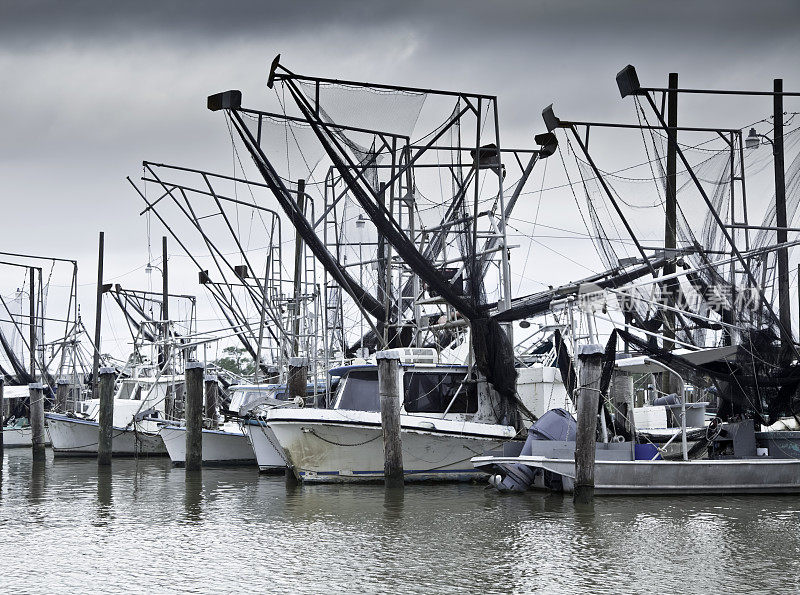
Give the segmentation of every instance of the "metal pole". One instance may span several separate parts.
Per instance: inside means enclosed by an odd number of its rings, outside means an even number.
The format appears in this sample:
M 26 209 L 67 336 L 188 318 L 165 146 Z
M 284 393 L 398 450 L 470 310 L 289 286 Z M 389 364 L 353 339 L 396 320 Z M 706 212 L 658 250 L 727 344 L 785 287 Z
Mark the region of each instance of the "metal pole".
M 773 147 L 776 207 L 777 243 L 783 243 L 787 241 L 787 225 L 784 160 L 783 89 L 783 79 L 774 79 L 774 93 L 773 98 L 774 120 Z M 777 252 L 779 312 L 779 317 L 781 324 L 781 341 L 784 354 L 788 354 L 791 349 L 792 340 L 791 321 L 791 313 L 789 293 L 789 279 L 788 248 L 781 248 Z
M 168 265 L 167 242 L 167 237 L 162 235 L 162 310 L 161 315 L 163 322 L 162 334 L 164 343 L 162 350 L 163 358 L 162 365 L 169 360 L 169 347 L 168 343 L 169 339 L 169 304 L 168 300 L 169 296 L 168 285 Z
M 102 309 L 103 281 L 104 234 L 101 230 L 99 233 L 98 266 L 96 296 L 96 313 L 94 343 L 93 365 L 92 370 L 92 398 L 98 398 L 99 388 L 99 379 L 98 377 L 99 371 Z
M 99 389 L 99 396 L 100 402 L 99 407 L 98 450 L 98 456 L 97 461 L 99 466 L 106 466 L 111 465 L 113 448 L 114 393 L 115 371 L 113 367 L 103 367 L 98 370 L 99 380 L 96 384 Z
M 186 424 L 186 444 L 185 467 L 186 472 L 200 471 L 202 464 L 203 395 L 204 366 L 202 362 L 188 362 L 185 367 L 186 389 L 186 406 L 185 410 Z
M 29 335 L 30 375 L 34 383 L 36 380 L 36 303 L 35 294 L 35 270 L 32 266 L 29 270 Z
M 675 129 L 675 135 L 668 138 L 666 161 L 665 237 L 664 243 L 665 251 L 665 257 L 669 259 L 671 253 L 676 247 L 677 207 L 677 118 L 678 100 L 678 73 L 669 73 L 668 86 L 670 90 L 667 94 L 667 114 L 668 126 Z M 673 342 L 667 340 L 675 337 L 675 312 L 668 311 L 663 313 L 665 326 L 664 335 L 664 349 L 671 350 L 675 347 Z M 678 285 L 677 281 L 667 282 L 662 286 L 667 295 L 667 304 L 674 303 L 675 296 L 673 293 Z M 675 264 L 668 260 L 662 271 L 666 275 L 675 273 Z
M 299 355 L 300 331 L 300 308 L 302 272 L 303 240 L 298 230 L 296 233 L 294 267 L 294 297 L 293 301 L 294 307 L 293 326 L 292 349 L 292 353 L 295 357 Z M 305 180 L 299 179 L 297 183 L 297 203 L 299 212 L 304 215 L 305 197 Z

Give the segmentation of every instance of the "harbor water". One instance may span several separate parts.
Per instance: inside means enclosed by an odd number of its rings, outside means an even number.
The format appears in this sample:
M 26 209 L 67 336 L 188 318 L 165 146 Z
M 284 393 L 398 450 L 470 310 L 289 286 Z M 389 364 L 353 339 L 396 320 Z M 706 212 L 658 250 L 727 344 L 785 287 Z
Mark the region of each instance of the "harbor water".
M 200 476 L 189 476 L 166 459 L 114 460 L 112 471 L 99 471 L 95 460 L 52 460 L 34 463 L 28 450 L 5 451 L 0 492 L 0 593 L 104 592 L 282 592 L 291 593 L 350 592 L 418 593 L 445 592 L 508 593 L 543 592 L 641 593 L 794 592 L 800 569 L 800 502 L 797 497 L 749 497 L 599 498 L 591 508 L 576 508 L 569 497 L 553 494 L 501 495 L 483 485 L 412 485 L 399 492 L 386 492 L 382 486 L 324 485 L 287 487 L 283 477 L 259 475 L 254 468 L 204 469 Z

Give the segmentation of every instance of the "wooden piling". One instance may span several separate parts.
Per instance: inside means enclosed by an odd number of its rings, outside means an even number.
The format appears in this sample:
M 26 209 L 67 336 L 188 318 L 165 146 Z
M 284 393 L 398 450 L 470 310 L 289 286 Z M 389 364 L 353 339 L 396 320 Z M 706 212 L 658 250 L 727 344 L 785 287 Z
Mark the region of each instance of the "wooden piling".
M 305 358 L 297 357 L 291 357 L 289 361 L 287 384 L 288 391 L 290 398 L 294 399 L 299 397 L 305 400 L 307 393 L 307 376 L 308 366 Z
M 57 381 L 56 397 L 55 406 L 55 410 L 59 412 L 66 412 L 68 408 L 67 405 L 70 389 L 70 381 L 66 378 L 59 378 Z
M 578 504 L 588 504 L 593 501 L 594 493 L 594 478 L 595 454 L 597 431 L 597 421 L 600 395 L 599 390 L 604 349 L 598 343 L 578 346 L 577 428 L 575 458 L 576 474 L 574 485 L 573 501 Z
M 114 388 L 116 373 L 114 367 L 101 367 L 98 371 L 99 380 L 98 384 L 99 390 L 99 415 L 98 419 L 99 423 L 98 436 L 98 466 L 104 466 L 111 465 L 112 460 L 113 440 L 114 396 Z
M 389 488 L 404 487 L 404 475 L 402 451 L 401 426 L 400 410 L 401 406 L 400 361 L 397 357 L 390 357 L 387 352 L 379 352 L 377 356 L 379 389 L 384 449 L 384 468 L 385 486 Z
M 3 428 L 5 421 L 6 415 L 5 411 L 4 388 L 4 377 L 0 374 L 0 458 L 1 460 L 4 448 L 3 439 Z M 0 459 L 0 469 L 2 469 L 2 462 Z
M 188 362 L 185 368 L 186 390 L 185 410 L 186 426 L 186 444 L 185 467 L 187 472 L 197 471 L 202 468 L 202 442 L 203 408 L 203 388 L 204 366 L 202 362 Z
M 29 386 L 29 397 L 30 421 L 32 433 L 32 450 L 34 460 L 43 460 L 45 457 L 45 429 L 44 406 L 44 385 L 40 383 L 31 383 Z
M 205 394 L 205 417 L 210 420 L 210 429 L 218 430 L 218 392 L 217 375 L 213 374 L 204 376 Z
M 626 439 L 632 439 L 635 433 L 635 425 L 633 416 L 634 402 L 634 387 L 633 378 L 630 373 L 618 369 L 613 371 L 610 395 L 614 410 L 615 421 L 618 428 L 621 428 L 625 435 Z

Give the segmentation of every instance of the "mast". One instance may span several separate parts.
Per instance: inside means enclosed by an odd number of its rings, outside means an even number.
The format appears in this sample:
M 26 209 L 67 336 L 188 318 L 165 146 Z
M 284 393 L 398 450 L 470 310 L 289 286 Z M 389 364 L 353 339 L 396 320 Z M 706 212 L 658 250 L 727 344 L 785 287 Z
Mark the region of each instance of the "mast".
M 774 121 L 773 144 L 775 187 L 777 239 L 778 244 L 787 242 L 787 223 L 785 185 L 783 127 L 783 79 L 774 79 L 773 109 Z M 782 351 L 784 355 L 788 355 L 792 348 L 791 309 L 789 294 L 788 248 L 779 248 L 777 255 L 777 275 L 779 306 L 780 332 Z
M 36 382 L 36 331 L 37 327 L 36 316 L 36 295 L 34 290 L 35 286 L 35 269 L 32 267 L 29 268 L 29 331 L 30 373 L 33 382 Z
M 675 136 L 668 139 L 666 161 L 665 236 L 664 245 L 667 261 L 663 270 L 663 275 L 670 275 L 675 273 L 675 265 L 672 259 L 676 246 L 677 208 L 677 135 L 678 119 L 677 115 L 678 103 L 678 73 L 670 73 L 668 78 L 667 107 L 668 126 L 675 130 Z M 664 319 L 664 349 L 669 350 L 674 349 L 674 343 L 668 339 L 675 339 L 675 313 L 666 309 L 663 313 Z M 672 280 L 664 284 L 663 288 L 667 295 L 667 305 L 673 305 L 675 298 L 675 292 L 678 286 L 677 280 Z
M 161 317 L 163 322 L 162 331 L 162 335 L 164 343 L 162 349 L 162 367 L 169 359 L 169 347 L 168 343 L 169 337 L 169 309 L 168 266 L 167 243 L 167 237 L 162 235 L 162 308 Z
M 96 293 L 96 312 L 93 361 L 92 374 L 92 398 L 95 399 L 99 398 L 99 387 L 98 380 L 100 352 L 101 328 L 102 313 L 103 275 L 104 237 L 104 231 L 99 231 L 98 264 L 97 284 Z

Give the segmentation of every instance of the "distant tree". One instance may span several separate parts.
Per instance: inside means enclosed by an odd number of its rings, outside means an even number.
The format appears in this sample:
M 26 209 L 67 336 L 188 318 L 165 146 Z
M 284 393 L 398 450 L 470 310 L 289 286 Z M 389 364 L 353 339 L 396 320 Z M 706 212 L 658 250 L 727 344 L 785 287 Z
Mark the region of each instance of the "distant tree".
M 247 350 L 241 347 L 236 347 L 230 346 L 223 349 L 224 357 L 220 358 L 214 362 L 219 367 L 241 376 L 248 376 L 254 373 L 255 368 L 254 363 Z

